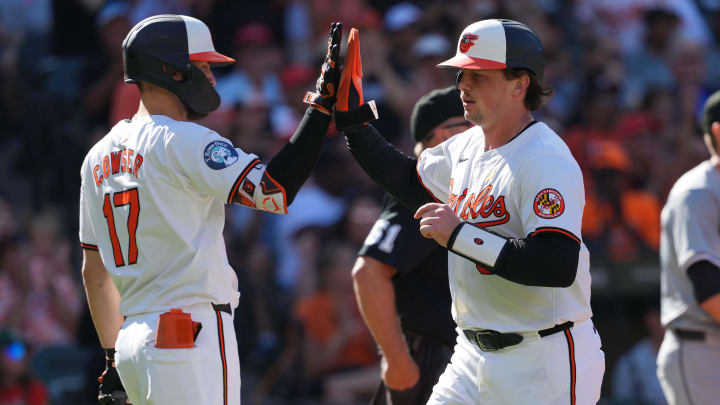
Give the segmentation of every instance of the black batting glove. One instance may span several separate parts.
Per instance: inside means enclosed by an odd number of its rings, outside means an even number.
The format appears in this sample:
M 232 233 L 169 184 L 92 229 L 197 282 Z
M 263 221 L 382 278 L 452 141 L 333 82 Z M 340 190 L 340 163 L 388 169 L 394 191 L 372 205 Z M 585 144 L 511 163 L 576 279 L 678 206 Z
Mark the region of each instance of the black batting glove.
M 342 22 L 334 22 L 331 24 L 330 35 L 328 41 L 328 49 L 326 57 L 322 67 L 321 73 L 316 83 L 316 92 L 307 92 L 303 101 L 309 104 L 314 108 L 319 110 L 329 115 L 332 114 L 333 107 L 337 99 L 337 92 L 340 80 L 341 70 L 339 63 L 340 43 L 342 35 Z
M 126 393 L 116 369 L 114 355 L 116 350 L 112 349 L 104 349 L 106 354 L 106 367 L 102 375 L 98 378 L 99 388 L 98 401 L 100 405 L 122 405 L 129 404 Z

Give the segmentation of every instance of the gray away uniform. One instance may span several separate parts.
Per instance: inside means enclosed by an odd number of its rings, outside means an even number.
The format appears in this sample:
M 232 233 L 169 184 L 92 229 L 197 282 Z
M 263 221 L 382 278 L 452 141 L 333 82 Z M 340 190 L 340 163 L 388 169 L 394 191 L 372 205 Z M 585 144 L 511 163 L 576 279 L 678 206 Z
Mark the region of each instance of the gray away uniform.
M 705 161 L 683 175 L 673 186 L 661 216 L 662 226 L 660 254 L 662 270 L 661 279 L 661 318 L 666 334 L 658 354 L 658 375 L 669 405 L 681 405 L 720 404 L 720 325 L 700 307 L 686 269 L 699 261 L 707 261 L 720 268 L 720 173 L 710 161 Z

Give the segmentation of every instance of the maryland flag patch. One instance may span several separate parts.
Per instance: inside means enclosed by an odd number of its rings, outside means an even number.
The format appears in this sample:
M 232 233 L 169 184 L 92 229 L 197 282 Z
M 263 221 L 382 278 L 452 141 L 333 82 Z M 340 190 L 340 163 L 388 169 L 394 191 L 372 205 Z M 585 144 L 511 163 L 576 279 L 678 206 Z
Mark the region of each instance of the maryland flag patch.
M 548 188 L 540 191 L 536 196 L 534 200 L 534 211 L 537 216 L 547 219 L 555 218 L 561 215 L 564 211 L 564 201 L 562 195 L 556 189 Z

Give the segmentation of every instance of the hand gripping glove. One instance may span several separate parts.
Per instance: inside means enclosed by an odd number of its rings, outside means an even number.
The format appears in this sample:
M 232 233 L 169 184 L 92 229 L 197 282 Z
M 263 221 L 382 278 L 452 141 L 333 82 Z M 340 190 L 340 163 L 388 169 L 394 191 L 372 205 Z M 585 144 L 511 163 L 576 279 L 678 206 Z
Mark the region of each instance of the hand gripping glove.
M 316 92 L 307 92 L 303 100 L 314 108 L 331 116 L 333 107 L 336 102 L 338 85 L 340 78 L 340 67 L 338 63 L 342 33 L 342 23 L 334 21 L 331 25 L 330 35 L 328 41 L 328 49 L 326 57 L 322 67 L 321 73 L 316 83 Z
M 340 81 L 335 109 L 335 125 L 340 130 L 346 130 L 356 126 L 366 125 L 370 121 L 378 118 L 377 108 L 374 100 L 364 103 L 362 89 L 362 65 L 359 47 L 359 33 L 357 29 L 352 28 L 349 35 L 345 62 Z
M 99 388 L 98 401 L 100 405 L 124 405 L 129 404 L 127 395 L 115 367 L 114 355 L 115 351 L 114 349 L 105 349 L 106 355 L 106 368 L 98 380 L 100 384 Z

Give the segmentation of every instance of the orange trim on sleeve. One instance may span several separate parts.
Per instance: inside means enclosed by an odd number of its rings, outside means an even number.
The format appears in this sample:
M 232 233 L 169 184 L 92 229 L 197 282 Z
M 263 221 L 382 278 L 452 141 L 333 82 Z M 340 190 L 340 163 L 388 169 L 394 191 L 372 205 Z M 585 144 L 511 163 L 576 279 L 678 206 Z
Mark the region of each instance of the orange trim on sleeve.
M 440 199 L 439 199 L 425 186 L 424 182 L 423 182 L 416 165 L 416 174 L 420 183 L 423 187 L 431 196 L 437 203 L 441 203 Z
M 97 245 L 88 244 L 81 242 L 80 241 L 80 246 L 84 249 L 99 251 L 99 249 Z
M 240 186 L 242 182 L 252 168 L 260 162 L 259 158 L 254 160 L 250 162 L 238 177 L 234 183 L 228 196 L 227 203 L 232 205 L 233 201 L 233 198 L 235 194 Z
M 571 238 L 579 244 L 581 244 L 581 239 L 576 236 L 572 233 L 568 231 L 561 228 L 547 227 L 540 227 L 542 228 L 538 228 L 533 232 L 528 235 L 530 237 L 534 236 L 542 232 L 557 232 L 565 235 Z

